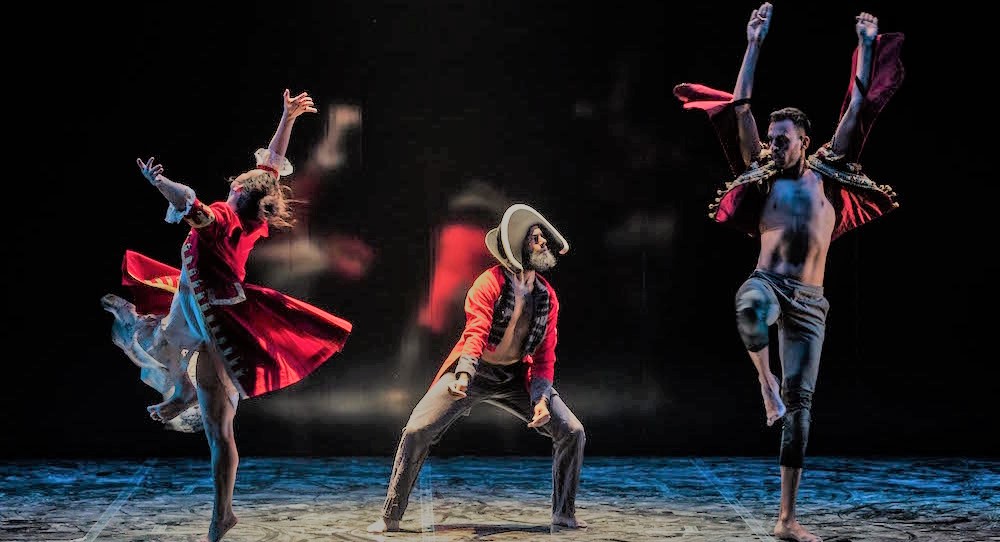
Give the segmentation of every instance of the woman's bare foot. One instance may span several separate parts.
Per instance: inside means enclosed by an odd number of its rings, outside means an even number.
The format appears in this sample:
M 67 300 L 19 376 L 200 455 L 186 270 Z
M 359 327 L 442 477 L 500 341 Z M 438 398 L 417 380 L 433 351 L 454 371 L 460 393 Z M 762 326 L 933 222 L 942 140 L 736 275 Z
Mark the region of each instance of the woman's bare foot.
M 555 525 L 575 529 L 586 529 L 589 525 L 583 520 L 581 520 L 574 517 L 569 517 L 553 514 L 552 519 L 552 524 Z
M 366 529 L 367 532 L 372 533 L 394 532 L 399 531 L 399 520 L 391 520 L 383 518 L 379 518 L 379 519 L 370 524 Z
M 799 542 L 821 542 L 822 539 L 806 530 L 797 520 L 792 520 L 788 522 L 779 521 L 774 528 L 773 535 L 782 540 L 791 540 Z
M 179 384 L 175 384 L 175 390 L 172 396 L 159 404 L 153 405 L 147 407 L 150 417 L 154 420 L 166 423 L 180 414 L 192 405 L 197 402 L 197 392 L 187 374 L 186 373 L 181 376 Z
M 219 542 L 226 533 L 238 522 L 238 518 L 233 514 L 231 513 L 226 516 L 221 518 L 213 518 L 207 538 L 201 539 L 201 542 Z
M 760 377 L 761 391 L 765 408 L 767 425 L 771 426 L 785 415 L 787 409 L 780 398 L 779 387 L 776 377 L 769 372 L 765 377 Z

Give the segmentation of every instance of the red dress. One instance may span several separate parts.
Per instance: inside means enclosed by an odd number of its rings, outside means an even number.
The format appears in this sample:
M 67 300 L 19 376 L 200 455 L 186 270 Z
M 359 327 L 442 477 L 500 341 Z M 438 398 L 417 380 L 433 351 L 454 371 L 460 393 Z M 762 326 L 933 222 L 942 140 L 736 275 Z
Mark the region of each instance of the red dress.
M 115 341 L 144 371 L 143 380 L 166 395 L 171 385 L 169 381 L 156 386 L 153 382 L 167 377 L 154 373 L 176 371 L 172 364 L 187 363 L 185 352 L 210 348 L 219 354 L 234 386 L 241 397 L 253 397 L 289 386 L 301 380 L 342 349 L 352 329 L 351 323 L 309 304 L 269 288 L 245 283 L 246 263 L 254 244 L 268 233 L 266 222 L 248 231 L 231 207 L 225 201 L 206 205 L 195 199 L 184 218 L 192 227 L 182 247 L 182 269 L 174 268 L 133 251 L 127 251 L 123 261 L 123 282 L 134 294 L 135 311 L 130 319 L 127 310 L 111 311 L 116 316 Z

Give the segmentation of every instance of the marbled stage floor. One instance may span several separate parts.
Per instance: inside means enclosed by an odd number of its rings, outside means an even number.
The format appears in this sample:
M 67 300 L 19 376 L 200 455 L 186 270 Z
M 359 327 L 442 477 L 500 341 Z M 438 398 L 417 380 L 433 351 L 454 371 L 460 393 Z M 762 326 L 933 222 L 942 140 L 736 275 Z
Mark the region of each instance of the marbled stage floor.
M 587 457 L 577 504 L 579 516 L 591 524 L 585 531 L 551 530 L 549 524 L 550 461 L 542 457 L 483 457 L 429 458 L 401 526 L 407 531 L 380 536 L 367 534 L 363 528 L 379 514 L 391 463 L 389 458 L 279 458 L 243 457 L 237 481 L 235 508 L 240 521 L 224 540 L 229 542 L 341 540 L 438 541 L 523 541 L 527 540 L 634 541 L 674 539 L 721 542 L 769 540 L 777 510 L 779 486 L 774 458 L 639 458 Z M 134 461 L 13 461 L 0 464 L 0 541 L 192 541 L 206 532 L 211 510 L 211 482 L 207 458 Z M 800 520 L 827 541 L 1000 541 L 1000 461 L 961 459 L 873 459 L 813 457 L 803 480 L 800 502 Z

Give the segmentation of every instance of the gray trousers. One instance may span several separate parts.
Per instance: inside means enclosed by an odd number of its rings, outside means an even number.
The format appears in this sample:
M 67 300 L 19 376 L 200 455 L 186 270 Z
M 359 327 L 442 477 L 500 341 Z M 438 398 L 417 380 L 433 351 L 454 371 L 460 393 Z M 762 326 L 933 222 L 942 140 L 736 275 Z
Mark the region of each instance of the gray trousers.
M 781 395 L 787 409 L 784 417 L 779 462 L 782 466 L 802 468 L 811 420 L 812 398 L 817 380 L 829 304 L 823 294 L 823 288 L 757 269 L 740 287 L 735 300 L 738 329 L 747 351 L 756 352 L 768 345 L 768 327 L 777 323 L 782 371 Z
M 424 396 L 415 407 L 403 431 L 396 454 L 382 513 L 385 519 L 400 520 L 405 512 L 412 491 L 430 447 L 438 441 L 452 424 L 478 404 L 486 402 L 509 412 L 527 424 L 533 416 L 533 406 L 525 386 L 524 374 L 527 368 L 522 362 L 509 366 L 498 366 L 482 362 L 467 391 L 467 398 L 456 398 L 449 393 L 448 386 L 457 378 L 453 372 L 446 373 Z M 549 407 L 551 417 L 548 423 L 535 429 L 553 439 L 552 490 L 552 513 L 566 517 L 575 517 L 575 498 L 579 486 L 586 438 L 583 426 L 553 389 Z

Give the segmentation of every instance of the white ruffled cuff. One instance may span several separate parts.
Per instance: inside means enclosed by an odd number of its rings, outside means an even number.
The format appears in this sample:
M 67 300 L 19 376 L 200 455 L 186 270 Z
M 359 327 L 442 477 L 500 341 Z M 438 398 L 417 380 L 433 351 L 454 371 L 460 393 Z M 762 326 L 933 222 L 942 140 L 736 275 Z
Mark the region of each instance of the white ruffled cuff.
M 165 218 L 166 222 L 174 224 L 179 223 L 188 215 L 196 198 L 196 193 L 189 187 L 187 187 L 184 195 L 186 203 L 184 209 L 177 209 L 172 202 L 168 204 L 168 207 Z

